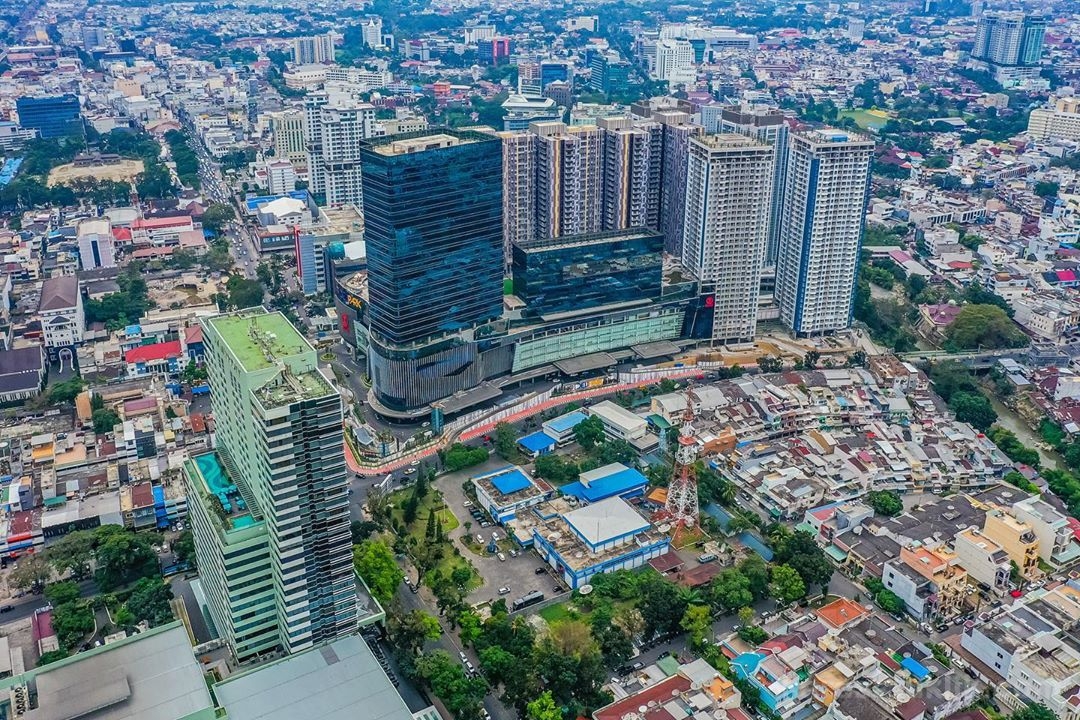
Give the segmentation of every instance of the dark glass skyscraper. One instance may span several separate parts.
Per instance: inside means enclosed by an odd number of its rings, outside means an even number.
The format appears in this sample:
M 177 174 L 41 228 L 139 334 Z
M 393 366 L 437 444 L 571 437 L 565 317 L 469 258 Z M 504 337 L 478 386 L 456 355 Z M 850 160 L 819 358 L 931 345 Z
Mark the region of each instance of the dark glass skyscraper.
M 483 134 L 432 128 L 420 133 L 390 136 L 365 143 L 361 155 L 372 330 L 393 343 L 404 344 L 456 332 L 499 317 L 502 309 L 503 252 L 502 245 L 502 164 L 500 139 Z
M 471 341 L 474 328 L 501 317 L 503 304 L 502 151 L 500 139 L 480 133 L 433 128 L 424 131 L 369 140 L 362 146 L 361 159 L 369 284 L 370 362 L 376 408 L 404 414 L 421 412 L 425 405 L 476 386 L 490 374 L 480 347 Z
M 627 230 L 567 236 L 546 240 L 528 241 L 514 245 L 512 264 L 514 294 L 526 303 L 525 314 L 529 316 L 545 316 L 656 299 L 661 297 L 663 236 L 652 230 L 638 228 Z
M 81 120 L 79 99 L 75 95 L 66 94 L 58 96 L 34 97 L 19 97 L 16 102 L 16 106 L 20 127 L 37 130 L 41 138 L 57 138 L 69 135 L 81 135 L 83 131 Z

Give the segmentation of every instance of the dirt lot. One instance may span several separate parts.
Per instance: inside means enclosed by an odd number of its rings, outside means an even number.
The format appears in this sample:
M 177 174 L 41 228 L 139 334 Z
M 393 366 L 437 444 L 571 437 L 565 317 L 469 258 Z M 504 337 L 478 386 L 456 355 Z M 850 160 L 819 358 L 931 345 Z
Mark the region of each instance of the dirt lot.
M 105 165 L 95 165 L 83 167 L 76 167 L 72 164 L 67 164 L 56 167 L 50 171 L 47 182 L 49 186 L 68 183 L 81 179 L 91 179 L 121 181 L 129 181 L 139 174 L 143 172 L 144 166 L 141 160 L 124 159 L 116 163 Z
M 212 280 L 204 282 L 196 276 L 186 275 L 179 281 L 171 284 L 167 287 L 153 286 L 149 288 L 150 295 L 160 308 L 169 308 L 179 303 L 187 305 L 211 302 L 215 293 L 219 292 L 223 289 L 217 281 Z

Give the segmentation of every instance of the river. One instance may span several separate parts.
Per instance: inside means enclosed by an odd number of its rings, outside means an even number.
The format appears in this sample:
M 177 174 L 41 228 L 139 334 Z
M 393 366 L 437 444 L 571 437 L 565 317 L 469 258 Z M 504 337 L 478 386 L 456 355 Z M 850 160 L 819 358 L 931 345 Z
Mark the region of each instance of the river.
M 1038 447 L 1037 443 L 1042 443 L 1042 439 L 1013 411 L 1001 403 L 998 399 L 987 393 L 991 404 L 998 415 L 997 424 L 1013 432 L 1024 445 L 1036 449 L 1040 456 L 1043 466 L 1053 469 L 1064 469 L 1063 459 L 1057 452 L 1044 450 Z

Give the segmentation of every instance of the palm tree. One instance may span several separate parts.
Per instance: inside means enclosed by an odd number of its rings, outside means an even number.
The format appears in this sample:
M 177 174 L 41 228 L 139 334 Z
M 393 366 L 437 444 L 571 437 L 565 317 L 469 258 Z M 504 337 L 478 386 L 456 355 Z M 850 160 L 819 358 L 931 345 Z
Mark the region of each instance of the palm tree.
M 696 588 L 685 587 L 680 585 L 678 588 L 678 598 L 688 605 L 701 605 L 706 603 L 701 592 Z

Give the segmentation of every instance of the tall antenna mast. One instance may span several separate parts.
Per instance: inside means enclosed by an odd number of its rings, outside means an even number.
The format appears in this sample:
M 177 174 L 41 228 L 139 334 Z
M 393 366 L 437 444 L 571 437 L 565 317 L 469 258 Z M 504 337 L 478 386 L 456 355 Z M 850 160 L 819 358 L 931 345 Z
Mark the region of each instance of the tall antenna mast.
M 680 529 L 689 529 L 697 526 L 699 519 L 699 510 L 698 487 L 695 466 L 698 450 L 693 424 L 694 419 L 692 386 L 689 382 L 686 389 L 686 406 L 683 413 L 679 436 L 674 456 L 673 477 L 669 486 L 665 508 L 667 514 L 676 526 L 676 534 Z

